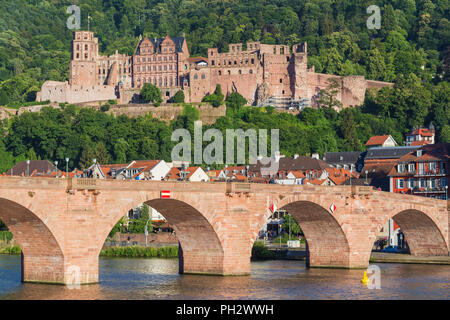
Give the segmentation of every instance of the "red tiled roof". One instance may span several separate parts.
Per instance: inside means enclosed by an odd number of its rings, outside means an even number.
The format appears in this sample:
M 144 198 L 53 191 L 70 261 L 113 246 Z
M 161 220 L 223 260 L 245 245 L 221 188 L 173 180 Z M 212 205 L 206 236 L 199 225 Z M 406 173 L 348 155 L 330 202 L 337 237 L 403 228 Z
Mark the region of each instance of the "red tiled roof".
M 365 145 L 368 146 L 377 145 L 381 145 L 391 136 L 387 135 L 383 135 L 385 136 L 373 136 L 367 141 Z
M 425 145 L 430 143 L 430 141 L 419 140 L 417 141 L 413 141 L 411 144 L 411 146 L 418 146 Z
M 140 168 L 145 168 L 146 170 L 150 170 L 160 162 L 162 160 L 137 160 L 139 161 L 135 161 L 129 168 L 135 169 Z
M 293 174 L 295 178 L 305 178 L 305 176 L 303 172 L 299 170 L 297 171 L 289 171 L 288 174 L 291 173 Z
M 420 128 L 415 130 L 411 133 L 406 135 L 420 135 L 424 137 L 431 137 L 435 134 L 428 129 L 424 128 Z

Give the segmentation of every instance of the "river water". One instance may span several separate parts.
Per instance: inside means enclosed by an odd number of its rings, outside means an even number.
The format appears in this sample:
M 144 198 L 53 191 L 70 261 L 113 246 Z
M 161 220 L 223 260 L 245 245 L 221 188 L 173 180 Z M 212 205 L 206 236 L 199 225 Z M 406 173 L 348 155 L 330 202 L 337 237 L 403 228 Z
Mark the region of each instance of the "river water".
M 360 282 L 364 270 L 327 269 L 306 269 L 304 261 L 274 261 L 252 262 L 251 276 L 232 277 L 185 275 L 178 274 L 178 259 L 139 259 L 117 258 L 100 258 L 100 284 L 82 286 L 78 289 L 70 289 L 66 286 L 20 283 L 20 256 L 0 255 L 0 299 L 178 299 L 319 299 L 450 299 L 450 266 L 438 265 L 390 264 L 377 264 L 381 270 L 381 289 L 368 289 Z

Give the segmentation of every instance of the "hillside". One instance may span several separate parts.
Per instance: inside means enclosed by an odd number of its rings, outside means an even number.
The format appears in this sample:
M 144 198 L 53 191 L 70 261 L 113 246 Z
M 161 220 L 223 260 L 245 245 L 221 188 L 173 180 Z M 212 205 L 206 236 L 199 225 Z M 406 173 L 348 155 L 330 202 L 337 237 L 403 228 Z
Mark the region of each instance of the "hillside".
M 270 118 L 263 111 L 251 110 L 233 112 L 218 121 L 218 126 L 282 128 L 282 152 L 289 154 L 361 149 L 370 134 L 392 134 L 400 143 L 406 132 L 417 126 L 434 124 L 437 131 L 437 141 L 450 142 L 450 87 L 449 83 L 450 31 L 450 3 L 445 0 L 381 0 L 377 1 L 308 0 L 149 0 L 75 1 L 5 0 L 0 2 L 0 105 L 16 106 L 33 100 L 41 84 L 47 79 L 67 81 L 72 31 L 66 28 L 67 7 L 75 2 L 82 10 L 82 29 L 87 29 L 87 16 L 91 15 L 90 28 L 99 38 L 101 52 L 108 54 L 116 52 L 131 54 L 140 36 L 156 37 L 185 35 L 190 46 L 191 55 L 205 55 L 208 47 L 216 47 L 225 52 L 229 43 L 256 41 L 270 44 L 308 42 L 309 64 L 318 72 L 341 75 L 362 75 L 370 79 L 395 82 L 394 88 L 385 88 L 377 94 L 368 93 L 363 106 L 338 115 L 327 109 L 307 112 L 301 116 L 279 115 Z M 75 161 L 70 165 L 79 165 L 85 148 L 95 149 L 101 142 L 111 161 L 155 156 L 167 159 L 167 144 L 153 132 L 146 137 L 148 146 L 158 146 L 154 154 L 146 151 L 140 136 L 147 131 L 135 131 L 121 126 L 123 121 L 134 128 L 141 120 L 108 120 L 121 125 L 119 132 L 98 134 L 99 127 L 105 120 L 103 115 L 90 115 L 90 119 L 82 112 L 71 109 L 17 117 L 3 124 L 0 139 L 0 162 L 10 163 L 29 155 L 45 158 L 63 159 L 68 153 Z M 366 24 L 366 7 L 376 3 L 382 10 L 381 30 L 368 30 Z M 157 125 L 166 135 L 176 127 L 189 127 L 192 123 L 181 118 L 168 126 L 163 123 Z M 99 124 L 89 123 L 93 119 L 99 120 Z

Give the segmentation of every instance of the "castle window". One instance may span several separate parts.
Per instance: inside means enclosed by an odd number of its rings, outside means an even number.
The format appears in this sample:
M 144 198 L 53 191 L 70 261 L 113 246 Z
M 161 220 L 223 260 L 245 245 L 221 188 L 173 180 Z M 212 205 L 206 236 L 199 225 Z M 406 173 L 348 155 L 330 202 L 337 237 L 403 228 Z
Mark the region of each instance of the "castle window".
M 172 61 L 172 56 L 170 56 L 169 59 L 169 61 Z
M 212 66 L 216 65 L 215 64 L 215 61 L 213 59 L 211 62 Z
M 285 93 L 285 91 L 283 89 L 282 92 L 283 96 Z
M 164 86 L 167 86 L 167 77 L 165 77 L 164 80 Z
M 160 55 L 158 58 L 158 61 L 162 61 L 162 59 Z
M 253 70 L 251 68 L 249 71 L 250 74 L 253 74 Z
M 235 47 L 233 45 L 232 47 L 232 51 L 235 51 Z
M 232 64 L 231 60 L 227 63 L 230 65 Z
M 282 83 L 282 79 L 280 79 L 280 83 Z
M 77 50 L 80 50 L 80 46 L 81 45 L 77 44 Z
M 237 61 L 234 61 L 234 65 L 238 64 L 237 63 Z
M 229 69 L 228 71 L 228 75 L 231 75 L 231 71 Z
M 214 52 L 212 51 L 211 50 L 210 55 L 213 56 Z
M 251 64 L 254 64 L 254 59 L 252 58 L 251 60 Z
M 169 70 L 172 70 L 172 65 L 169 65 Z
M 280 50 L 280 54 L 284 54 L 284 47 L 281 47 Z
M 85 50 L 88 50 L 88 45 L 86 44 L 85 46 Z
M 164 70 L 167 71 L 167 65 L 164 65 Z
M 85 59 L 88 59 L 88 55 L 89 54 L 85 53 Z
M 153 61 L 156 61 L 156 56 L 154 56 L 153 59 Z
M 159 72 L 160 71 L 162 71 L 162 66 L 160 64 L 158 67 Z
M 138 56 L 137 60 L 138 64 L 140 62 L 140 58 Z
M 289 56 L 287 57 L 285 58 L 287 58 L 287 62 L 291 61 L 290 60 Z
M 139 73 L 140 71 L 140 67 L 138 65 L 137 70 Z
M 166 91 L 166 97 L 169 97 L 170 95 L 169 91 Z
M 273 54 L 276 54 L 276 47 L 274 47 L 273 52 Z
M 154 65 L 153 67 L 153 71 L 156 71 L 156 66 Z
M 198 79 L 198 75 L 196 73 L 194 76 L 194 80 L 197 80 Z
M 164 57 L 164 61 L 167 62 L 167 57 Z
M 80 56 L 78 52 L 76 55 L 77 60 L 78 59 L 79 59 Z
M 243 71 L 239 70 L 239 74 L 242 74 L 242 72 Z
M 221 73 L 222 74 L 220 70 L 218 72 L 219 77 L 220 75 L 221 77 Z
M 201 74 L 201 79 L 205 79 L 205 74 Z
M 159 81 L 159 86 L 162 86 L 162 79 L 160 76 Z

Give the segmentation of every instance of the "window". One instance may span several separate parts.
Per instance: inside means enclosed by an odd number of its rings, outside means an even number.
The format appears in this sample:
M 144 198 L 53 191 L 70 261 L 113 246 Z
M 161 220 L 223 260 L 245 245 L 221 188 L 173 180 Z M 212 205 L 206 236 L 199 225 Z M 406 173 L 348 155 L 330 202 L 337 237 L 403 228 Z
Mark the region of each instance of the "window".
M 196 73 L 194 76 L 194 80 L 197 80 L 198 79 L 198 75 Z
M 218 74 L 220 77 L 222 73 L 221 74 L 221 70 L 220 71 L 219 69 Z
M 251 60 L 251 64 L 254 64 L 254 59 L 252 58 Z
M 414 179 L 408 179 L 408 187 L 409 189 L 413 189 L 415 186 Z
M 419 187 L 421 188 L 425 188 L 425 179 L 420 179 L 419 182 Z
M 242 74 L 242 72 L 243 71 L 239 70 L 239 74 Z
M 249 71 L 250 74 L 253 74 L 253 70 L 251 68 Z
M 284 54 L 284 47 L 283 47 L 281 48 L 280 49 L 280 54 Z
M 419 163 L 419 174 L 425 174 L 425 163 Z
M 403 164 L 398 164 L 398 168 L 397 169 L 398 173 L 404 173 L 405 171 L 405 165 Z
M 205 79 L 205 74 L 201 74 L 201 79 Z
M 281 85 L 282 81 L 283 82 L 281 78 L 279 81 Z
M 215 61 L 213 59 L 211 62 L 212 67 L 213 66 L 215 65 Z
M 398 180 L 397 181 L 397 185 L 398 189 L 404 189 L 405 186 L 404 185 L 405 182 L 404 179 L 400 179 Z
M 415 164 L 408 164 L 408 172 L 413 173 L 411 172 L 415 172 Z

